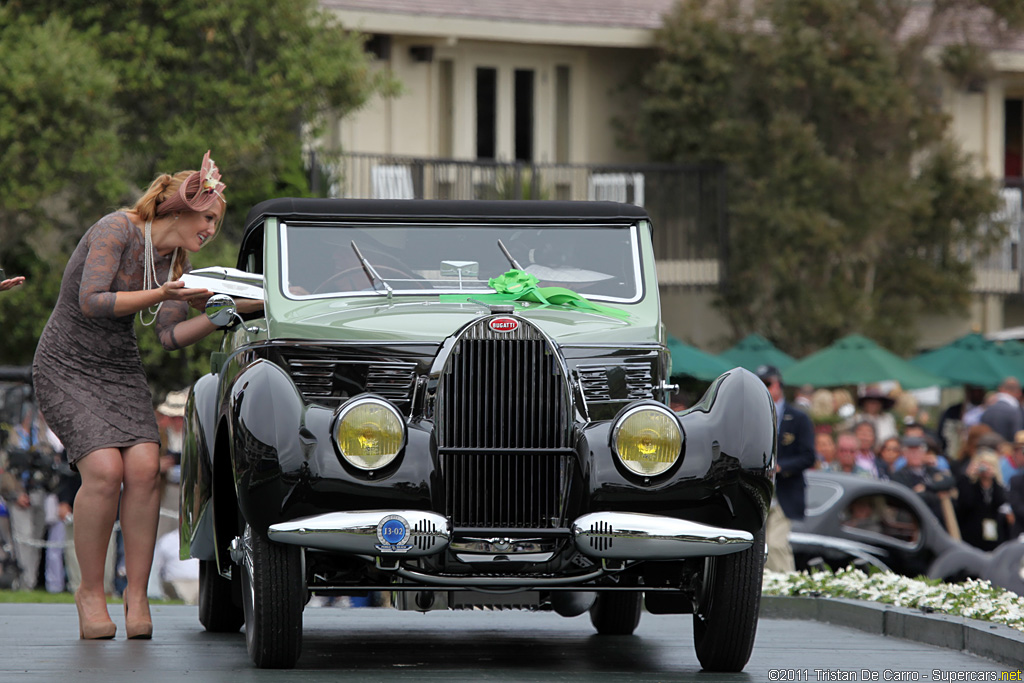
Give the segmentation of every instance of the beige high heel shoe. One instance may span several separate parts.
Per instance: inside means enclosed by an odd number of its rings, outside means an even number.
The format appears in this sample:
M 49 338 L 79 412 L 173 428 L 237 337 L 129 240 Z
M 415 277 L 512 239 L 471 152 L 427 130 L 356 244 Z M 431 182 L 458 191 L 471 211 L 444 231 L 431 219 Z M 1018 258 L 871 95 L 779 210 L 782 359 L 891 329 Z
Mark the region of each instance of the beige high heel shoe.
M 79 593 L 76 591 L 74 597 L 79 619 L 80 633 L 80 639 L 110 639 L 114 638 L 116 631 L 116 624 L 109 620 L 101 620 L 93 621 L 86 618 L 83 606 L 80 599 Z
M 126 633 L 128 639 L 152 639 L 153 627 L 151 618 L 145 619 L 129 620 L 128 615 L 128 603 L 126 596 L 124 602 Z

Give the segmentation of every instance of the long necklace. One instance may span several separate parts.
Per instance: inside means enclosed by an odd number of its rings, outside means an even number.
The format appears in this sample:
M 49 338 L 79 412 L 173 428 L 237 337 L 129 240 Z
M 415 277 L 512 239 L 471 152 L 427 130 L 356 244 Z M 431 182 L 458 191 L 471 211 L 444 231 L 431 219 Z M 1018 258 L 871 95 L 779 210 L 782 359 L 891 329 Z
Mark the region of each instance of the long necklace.
M 152 238 L 152 220 L 146 222 L 144 233 L 144 262 L 143 289 L 156 289 L 160 286 L 156 278 L 155 253 Z M 139 310 L 139 320 L 145 326 L 151 326 L 155 321 L 163 302 L 149 309 L 151 319 L 147 322 L 143 316 L 143 312 Z M 166 280 L 170 280 L 178 249 L 176 247 L 171 258 Z

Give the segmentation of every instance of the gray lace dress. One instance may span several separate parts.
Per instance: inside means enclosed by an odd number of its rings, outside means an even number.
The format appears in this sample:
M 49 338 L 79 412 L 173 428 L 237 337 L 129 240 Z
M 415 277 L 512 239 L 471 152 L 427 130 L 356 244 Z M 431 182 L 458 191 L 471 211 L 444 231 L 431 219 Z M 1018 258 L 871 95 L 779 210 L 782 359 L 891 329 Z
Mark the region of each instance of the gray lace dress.
M 64 273 L 58 300 L 39 340 L 33 363 L 33 381 L 36 397 L 46 421 L 64 445 L 72 468 L 84 456 L 101 448 L 129 446 L 145 442 L 160 443 L 150 389 L 140 356 L 134 326 L 134 315 L 114 317 L 115 292 L 143 289 L 144 236 L 123 211 L 104 216 L 86 232 L 69 260 Z M 172 326 L 188 318 L 188 303 L 167 301 L 161 307 L 154 326 L 164 348 L 176 348 Z M 171 256 L 155 257 L 159 283 L 166 281 Z

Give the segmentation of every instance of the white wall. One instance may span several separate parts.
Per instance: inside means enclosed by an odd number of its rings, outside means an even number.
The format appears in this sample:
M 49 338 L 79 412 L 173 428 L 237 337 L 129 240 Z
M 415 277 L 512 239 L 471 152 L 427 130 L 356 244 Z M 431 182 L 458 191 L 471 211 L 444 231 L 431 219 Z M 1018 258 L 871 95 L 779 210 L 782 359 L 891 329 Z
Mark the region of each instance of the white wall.
M 403 86 L 402 95 L 390 100 L 376 96 L 366 107 L 333 124 L 328 140 L 339 140 L 344 152 L 432 157 L 441 156 L 442 116 L 440 60 L 452 60 L 454 67 L 454 118 L 452 122 L 454 157 L 462 159 L 476 158 L 476 118 L 475 83 L 477 67 L 490 67 L 498 69 L 497 135 L 496 154 L 499 161 L 514 160 L 513 76 L 516 69 L 534 70 L 534 161 L 552 164 L 556 159 L 555 118 L 555 71 L 558 66 L 570 67 L 569 163 L 611 163 L 642 160 L 642 156 L 620 150 L 610 120 L 626 111 L 635 103 L 626 101 L 616 90 L 630 75 L 638 60 L 638 50 L 533 45 L 448 39 L 392 36 L 390 61 L 378 63 L 380 68 L 388 66 Z M 433 45 L 433 62 L 415 62 L 408 51 L 412 45 Z

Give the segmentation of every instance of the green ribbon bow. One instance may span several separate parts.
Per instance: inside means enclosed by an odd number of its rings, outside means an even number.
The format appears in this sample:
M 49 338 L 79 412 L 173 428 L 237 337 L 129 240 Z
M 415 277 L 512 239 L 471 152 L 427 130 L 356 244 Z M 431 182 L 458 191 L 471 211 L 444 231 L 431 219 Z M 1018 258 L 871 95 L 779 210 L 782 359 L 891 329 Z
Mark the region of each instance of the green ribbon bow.
M 567 306 L 624 320 L 630 318 L 629 313 L 618 309 L 593 303 L 577 293 L 562 287 L 538 287 L 538 277 L 520 270 L 513 269 L 498 277 L 489 279 L 488 284 L 497 293 L 482 295 L 440 295 L 440 301 L 465 301 L 471 299 L 484 302 L 507 303 L 518 301 L 528 301 L 548 305 Z

